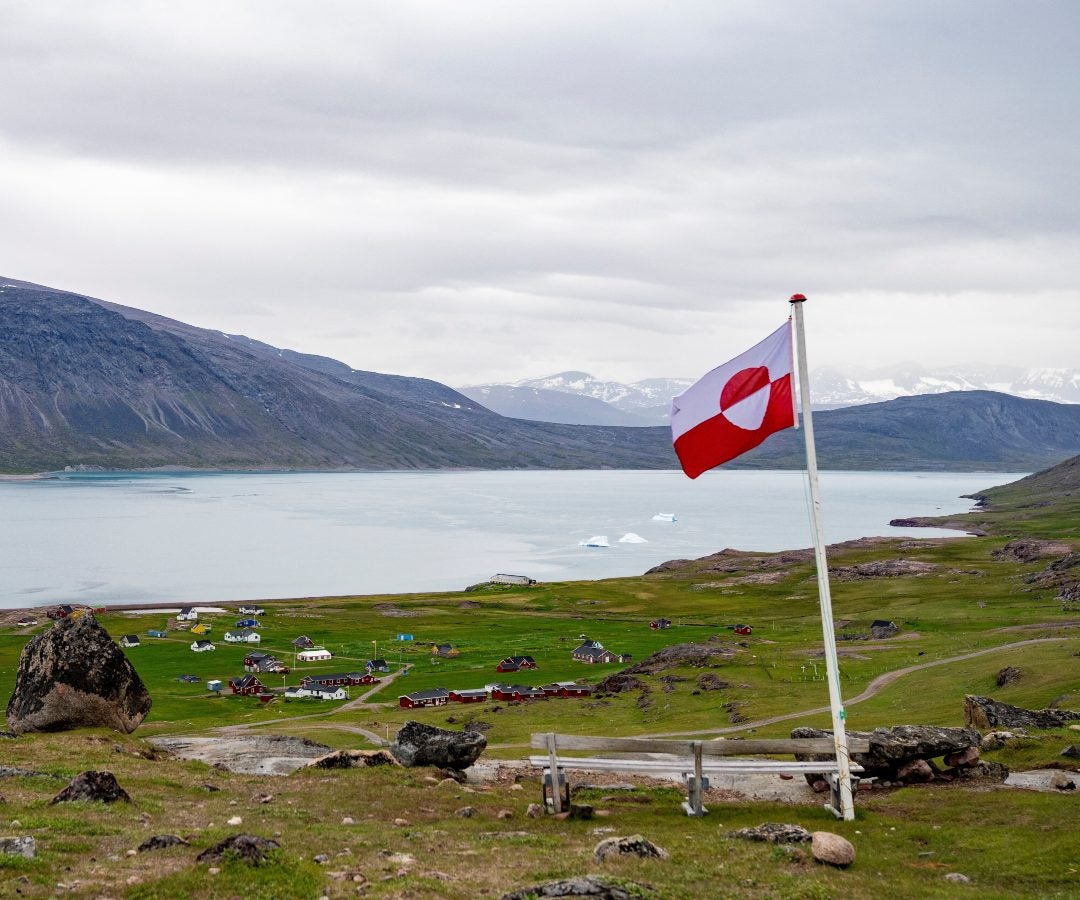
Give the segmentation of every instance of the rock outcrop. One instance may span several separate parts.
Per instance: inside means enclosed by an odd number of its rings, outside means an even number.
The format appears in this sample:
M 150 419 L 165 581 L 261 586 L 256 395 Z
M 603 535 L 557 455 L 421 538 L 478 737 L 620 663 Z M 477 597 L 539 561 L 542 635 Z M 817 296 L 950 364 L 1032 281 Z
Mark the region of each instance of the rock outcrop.
M 906 725 L 876 729 L 872 732 L 848 732 L 849 737 L 867 738 L 870 744 L 868 753 L 852 753 L 851 758 L 863 767 L 866 775 L 893 782 L 903 780 L 898 773 L 904 766 L 917 760 L 926 761 L 952 754 L 967 765 L 978 763 L 977 749 L 980 743 L 980 734 L 973 729 L 953 728 L 918 725 Z M 814 738 L 831 737 L 831 731 L 799 726 L 791 732 L 792 738 Z M 827 759 L 832 757 L 812 754 L 801 754 L 797 757 L 804 760 Z M 918 773 L 918 780 L 924 780 L 925 770 L 920 766 L 910 769 L 912 776 Z M 806 777 L 812 783 L 811 776 Z
M 732 833 L 731 837 L 752 841 L 779 844 L 791 844 L 811 841 L 812 837 L 811 833 L 800 825 L 781 823 L 764 823 L 758 826 L 741 829 Z
M 665 860 L 669 859 L 670 854 L 664 849 L 656 845 L 641 835 L 637 834 L 625 837 L 614 837 L 603 840 L 597 844 L 594 850 L 594 861 L 603 862 L 610 858 L 616 858 L 627 856 Z
M 399 731 L 389 751 L 403 766 L 434 766 L 439 768 L 461 771 L 471 766 L 486 748 L 487 740 L 483 734 L 469 731 L 463 732 L 450 731 L 409 720 Z
M 965 698 L 964 710 L 965 722 L 971 727 L 985 730 L 990 729 L 1005 729 L 1018 728 L 1049 729 L 1065 727 L 1070 721 L 1080 721 L 1080 711 L 1057 709 L 1029 710 L 996 701 L 990 698 L 968 695 Z
M 269 854 L 281 847 L 276 841 L 248 834 L 237 834 L 224 839 L 196 856 L 196 862 L 215 863 L 230 857 L 251 865 L 258 865 L 266 861 Z
M 119 785 L 113 773 L 103 771 L 85 771 L 76 776 L 69 785 L 53 798 L 51 804 L 80 801 L 111 803 L 120 801 L 131 802 L 130 795 Z
M 129 734 L 139 726 L 151 708 L 151 698 L 144 683 L 119 647 L 90 614 L 78 618 L 61 620 L 28 642 L 21 653 L 14 690 L 6 709 L 8 725 L 13 732 L 60 731 L 83 727 L 107 727 Z
M 343 749 L 334 751 L 313 760 L 307 765 L 311 767 L 327 769 L 376 767 L 385 765 L 396 766 L 400 764 L 389 751 L 383 749 L 371 751 L 367 751 Z
M 591 875 L 559 880 L 536 885 L 502 895 L 501 900 L 536 900 L 542 898 L 588 897 L 592 900 L 632 900 L 653 895 L 653 889 L 644 885 L 622 879 L 617 881 Z

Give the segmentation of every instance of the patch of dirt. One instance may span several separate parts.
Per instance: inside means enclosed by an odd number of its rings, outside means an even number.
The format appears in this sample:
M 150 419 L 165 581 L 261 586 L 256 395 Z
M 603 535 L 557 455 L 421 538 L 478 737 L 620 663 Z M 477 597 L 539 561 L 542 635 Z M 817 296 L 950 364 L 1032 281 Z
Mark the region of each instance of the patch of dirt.
M 421 615 L 419 611 L 401 609 L 401 608 L 391 603 L 380 603 L 372 607 L 382 615 L 388 617 L 400 618 L 417 617 Z
M 198 760 L 217 767 L 244 774 L 275 775 L 286 775 L 306 765 L 312 760 L 331 752 L 333 748 L 304 738 L 279 735 L 222 735 L 213 737 L 150 737 L 147 742 L 180 758 Z
M 712 643 L 686 643 L 669 646 L 654 653 L 620 673 L 625 675 L 640 674 L 658 674 L 673 668 L 694 667 L 700 668 L 721 665 L 730 661 L 736 653 L 742 652 L 736 648 Z

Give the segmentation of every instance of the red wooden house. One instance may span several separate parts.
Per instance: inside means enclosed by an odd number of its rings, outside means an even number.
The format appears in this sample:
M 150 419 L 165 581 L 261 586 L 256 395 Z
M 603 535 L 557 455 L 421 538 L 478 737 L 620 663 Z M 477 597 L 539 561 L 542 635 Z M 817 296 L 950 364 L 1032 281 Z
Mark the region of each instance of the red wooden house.
M 744 635 L 750 635 L 752 632 L 752 626 L 745 624 L 737 624 L 732 627 L 735 634 Z
M 457 690 L 451 689 L 448 694 L 448 700 L 453 702 L 470 703 L 483 702 L 487 700 L 487 691 L 483 689 L 469 689 Z
M 265 692 L 265 687 L 256 676 L 251 673 L 240 678 L 230 679 L 228 683 L 233 694 L 242 695 L 256 695 Z
M 447 704 L 449 693 L 445 688 L 436 688 L 399 696 L 399 706 L 403 708 L 412 708 L 442 706 Z

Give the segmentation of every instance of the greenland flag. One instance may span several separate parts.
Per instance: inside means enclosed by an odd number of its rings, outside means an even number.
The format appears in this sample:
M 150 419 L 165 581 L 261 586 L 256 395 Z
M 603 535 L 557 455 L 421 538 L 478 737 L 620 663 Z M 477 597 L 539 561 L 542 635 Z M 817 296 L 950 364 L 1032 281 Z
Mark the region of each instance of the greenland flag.
M 714 369 L 672 401 L 670 418 L 674 448 L 685 473 L 691 478 L 732 459 L 759 445 L 771 434 L 795 425 L 793 396 L 791 324 L 790 320 L 767 338 L 736 358 Z

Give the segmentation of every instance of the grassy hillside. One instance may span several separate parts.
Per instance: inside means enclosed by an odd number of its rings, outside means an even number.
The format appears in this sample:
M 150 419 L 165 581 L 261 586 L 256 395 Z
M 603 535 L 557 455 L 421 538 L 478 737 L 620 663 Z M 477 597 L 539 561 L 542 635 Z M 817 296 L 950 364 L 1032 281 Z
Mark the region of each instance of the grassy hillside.
M 420 770 L 306 771 L 276 779 L 230 774 L 156 755 L 142 740 L 151 735 L 209 733 L 224 725 L 252 725 L 257 732 L 304 735 L 334 746 L 369 746 L 361 731 L 386 736 L 408 718 L 456 728 L 470 720 L 486 723 L 491 757 L 521 758 L 531 732 L 785 736 L 794 725 L 826 724 L 827 697 L 812 563 L 805 550 L 771 555 L 729 552 L 666 565 L 642 577 L 445 594 L 307 599 L 267 604 L 261 649 L 287 652 L 291 638 L 305 633 L 335 653 L 332 663 L 295 670 L 286 681 L 295 684 L 303 672 L 349 669 L 377 652 L 410 671 L 360 709 L 309 701 L 262 705 L 255 699 L 210 696 L 204 684 L 179 684 L 178 673 L 225 678 L 238 674 L 244 649 L 219 643 L 215 654 L 192 654 L 187 637 L 145 638 L 162 617 L 111 611 L 99 618 L 114 636 L 138 631 L 144 646 L 127 651 L 154 696 L 154 709 L 135 736 L 83 732 L 2 740 L 3 762 L 67 776 L 91 767 L 112 770 L 136 800 L 132 806 L 57 808 L 46 805 L 63 782 L 29 777 L 0 780 L 10 833 L 36 835 L 41 852 L 35 861 L 0 857 L 0 886 L 43 897 L 65 883 L 76 896 L 345 897 L 362 885 L 368 896 L 489 896 L 544 880 L 592 871 L 652 884 L 662 897 L 949 897 L 960 889 L 943 878 L 956 870 L 972 878 L 981 896 L 1066 897 L 1075 891 L 1075 796 L 938 785 L 859 794 L 855 823 L 838 823 L 817 806 L 789 807 L 718 798 L 703 820 L 688 820 L 678 808 L 678 790 L 663 786 L 582 795 L 607 814 L 588 823 L 525 818 L 525 807 L 540 797 L 533 780 L 463 789 Z M 840 640 L 842 682 L 852 729 L 909 723 L 961 725 L 964 693 L 978 693 L 1021 706 L 1080 708 L 1080 613 L 1058 599 L 1060 581 L 1039 576 L 1080 542 L 1066 490 L 1072 467 L 986 493 L 990 507 L 973 515 L 997 533 L 978 538 L 862 540 L 830 548 L 834 603 Z M 569 653 L 584 634 L 639 660 L 668 645 L 695 642 L 709 649 L 705 667 L 682 665 L 640 676 L 649 689 L 584 700 L 551 700 L 528 705 L 484 704 L 405 712 L 394 703 L 399 692 L 427 687 L 476 687 L 501 679 L 493 668 L 505 655 L 531 653 L 541 669 L 510 681 L 595 680 L 625 667 L 573 663 Z M 782 820 L 842 833 L 855 843 L 859 859 L 843 873 L 773 849 L 727 839 L 732 829 Z M 195 852 L 240 829 L 278 838 L 284 847 L 273 864 L 254 871 L 228 864 L 216 875 L 192 862 Z M 617 834 L 641 833 L 673 852 L 669 862 L 590 863 L 590 852 L 607 827 Z M 1064 728 L 1017 741 L 989 757 L 1018 768 L 1070 764 L 1059 752 L 1080 735 Z M 1028 562 L 1000 552 L 1009 537 L 1057 521 L 1070 534 Z M 0 628 L 0 697 L 7 697 L 27 631 Z M 193 846 L 128 857 L 125 851 L 160 831 L 190 835 Z M 886 640 L 859 639 L 874 618 L 893 620 L 901 633 Z M 860 577 L 862 565 L 885 560 L 909 572 L 895 577 Z M 461 652 L 456 659 L 433 659 L 431 642 L 452 642 Z M 216 638 L 240 616 L 231 612 L 208 617 Z M 857 701 L 878 676 L 905 671 L 892 684 Z M 1020 680 L 999 689 L 995 674 L 1006 665 L 1020 669 Z M 668 631 L 650 630 L 648 620 L 663 615 L 675 623 Z M 737 621 L 754 625 L 751 637 L 736 637 L 728 627 Z M 719 690 L 702 689 L 702 675 L 724 682 Z M 333 876 L 341 872 L 362 872 L 363 883 Z M 234 814 L 244 818 L 242 829 L 224 824 Z M 467 804 L 477 810 L 471 819 L 456 815 Z M 327 866 L 311 862 L 316 853 L 329 853 Z

